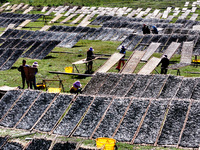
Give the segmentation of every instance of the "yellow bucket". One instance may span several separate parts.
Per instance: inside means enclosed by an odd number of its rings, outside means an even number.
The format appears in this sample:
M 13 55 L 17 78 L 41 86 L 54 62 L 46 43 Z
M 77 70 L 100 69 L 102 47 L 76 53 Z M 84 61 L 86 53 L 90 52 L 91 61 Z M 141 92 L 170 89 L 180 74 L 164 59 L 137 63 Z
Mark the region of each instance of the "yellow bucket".
M 96 147 L 99 148 L 103 148 L 104 146 L 104 149 L 102 150 L 114 150 L 115 148 L 115 146 L 116 140 L 111 138 L 101 137 L 99 138 L 97 138 L 96 141 Z
M 51 93 L 60 93 L 61 92 L 61 88 L 48 88 L 48 92 Z
M 65 72 L 68 73 L 72 73 L 73 71 L 73 67 L 65 67 Z

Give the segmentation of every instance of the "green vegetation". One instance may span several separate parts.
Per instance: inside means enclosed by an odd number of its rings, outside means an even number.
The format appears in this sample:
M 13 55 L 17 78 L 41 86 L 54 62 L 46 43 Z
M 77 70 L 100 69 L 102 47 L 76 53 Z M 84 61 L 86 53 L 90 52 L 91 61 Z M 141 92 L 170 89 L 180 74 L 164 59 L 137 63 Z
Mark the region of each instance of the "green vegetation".
M 86 58 L 86 53 L 87 49 L 91 46 L 95 49 L 95 53 L 108 54 L 112 54 L 113 52 L 117 52 L 116 49 L 120 42 L 112 42 L 108 41 L 106 42 L 96 41 L 80 40 L 76 45 L 75 47 L 70 49 L 66 48 L 55 48 L 54 51 L 71 52 L 69 53 L 50 53 L 47 57 L 46 59 L 40 60 L 26 59 L 28 65 L 32 65 L 33 61 L 37 61 L 39 65 L 38 70 L 39 68 L 39 71 L 37 75 L 37 83 L 42 82 L 43 79 L 58 79 L 58 76 L 54 74 L 50 74 L 49 71 L 59 71 L 64 72 L 64 68 L 70 66 L 72 66 L 72 62 L 78 61 L 78 60 Z M 21 79 L 20 72 L 17 71 L 17 66 L 18 68 L 21 64 L 23 58 L 19 58 L 18 60 L 13 66 L 10 70 L 2 71 L 0 73 L 1 78 L 0 82 L 0 86 L 6 85 L 12 87 L 21 86 Z M 65 92 L 69 91 L 70 88 L 73 82 L 77 81 L 75 80 L 80 80 L 83 86 L 85 86 L 90 79 L 90 77 L 84 78 L 80 78 L 77 76 L 63 75 L 59 75 L 60 79 L 62 79 L 64 84 Z M 96 69 L 101 66 L 106 60 L 96 60 L 94 63 L 94 70 L 98 70 Z M 80 64 L 82 65 L 76 65 L 80 73 L 84 73 L 86 69 L 84 64 Z M 47 86 L 52 87 L 58 87 L 59 83 L 57 82 L 49 82 L 48 81 Z M 116 72 L 115 69 L 111 69 L 112 72 Z M 77 73 L 76 69 L 74 71 Z
M 73 5 L 82 6 L 87 6 L 110 7 L 121 7 L 123 4 L 123 7 L 127 7 L 136 8 L 140 7 L 141 8 L 145 8 L 149 7 L 154 8 L 164 8 L 164 9 L 169 6 L 178 7 L 180 7 L 184 5 L 186 1 L 186 0 L 94 0 L 55 0 L 57 1 L 49 0 L 7 0 L 11 3 L 15 4 L 20 3 L 24 3 L 40 7 L 41 6 L 57 6 L 62 5 L 75 6 Z M 188 1 L 192 2 L 196 0 L 188 0 Z
M 59 79 L 63 80 L 65 92 L 68 92 L 73 82 L 79 79 L 84 87 L 88 82 L 91 78 L 90 77 L 82 78 L 77 76 L 67 75 L 58 75 L 49 73 L 49 71 L 57 71 L 64 72 L 64 67 L 72 67 L 72 63 L 79 60 L 86 58 L 86 52 L 91 45 L 95 50 L 94 52 L 97 54 L 112 54 L 119 51 L 116 50 L 121 42 L 107 41 L 98 41 L 80 40 L 75 46 L 74 48 L 61 48 L 57 47 L 52 51 L 63 52 L 68 52 L 66 53 L 50 53 L 45 59 L 41 60 L 26 59 L 28 65 L 32 65 L 33 61 L 37 61 L 39 65 L 38 69 L 40 70 L 36 76 L 37 78 L 37 83 L 41 83 L 43 79 Z M 13 87 L 21 86 L 21 79 L 20 72 L 17 71 L 17 69 L 21 64 L 21 63 L 24 58 L 19 58 L 10 70 L 0 71 L 1 80 L 0 81 L 0 86 L 6 85 Z M 188 66 L 180 69 L 180 71 L 182 76 L 191 77 L 198 77 L 198 74 L 190 74 L 186 72 L 198 72 L 200 68 L 192 66 Z M 96 71 L 101 65 L 105 63 L 106 60 L 95 60 L 93 66 L 93 70 Z M 86 70 L 85 64 L 79 64 L 81 65 L 76 65 L 79 73 L 84 73 Z M 59 87 L 59 82 L 47 82 L 47 87 Z M 180 55 L 176 55 L 170 60 L 173 62 L 179 62 L 180 58 Z M 137 67 L 135 73 L 137 73 L 145 63 L 140 63 Z M 176 75 L 177 71 L 175 70 L 168 70 L 168 74 Z M 118 72 L 115 69 L 116 65 L 111 68 L 109 72 Z M 161 57 L 161 53 L 156 53 L 152 55 L 155 57 Z M 127 57 L 131 55 L 132 51 L 128 51 L 126 55 Z M 160 65 L 156 70 L 160 72 Z M 76 69 L 74 69 L 74 72 L 78 73 Z M 152 72 L 155 73 L 157 72 Z

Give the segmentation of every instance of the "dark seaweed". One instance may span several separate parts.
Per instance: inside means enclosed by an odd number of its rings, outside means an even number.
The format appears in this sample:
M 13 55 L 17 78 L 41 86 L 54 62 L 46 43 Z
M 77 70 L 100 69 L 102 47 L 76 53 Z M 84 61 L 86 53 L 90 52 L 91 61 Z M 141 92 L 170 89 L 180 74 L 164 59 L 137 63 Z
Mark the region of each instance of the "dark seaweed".
M 65 143 L 57 143 L 53 146 L 52 150 L 75 150 L 76 148 L 76 143 L 67 142 Z
M 161 101 L 154 100 L 152 101 L 147 113 L 142 125 L 136 138 L 134 141 L 134 143 L 139 144 L 154 144 L 159 133 L 162 123 L 162 122 L 164 119 L 164 117 L 169 101 L 165 100 L 159 100 Z
M 149 103 L 149 100 L 143 100 L 133 99 L 133 101 L 125 117 L 122 122 L 122 123 L 119 128 L 115 136 L 114 137 L 117 141 L 124 142 L 131 142 L 132 138 L 133 138 L 136 131 L 141 121 L 142 117 L 144 114 Z
M 97 73 L 88 83 L 83 90 L 83 92 L 81 93 L 86 94 L 95 95 L 98 91 L 101 86 L 104 82 L 108 76 L 108 74 L 102 73 Z
M 179 89 L 178 90 L 177 94 L 176 94 L 175 98 L 184 99 L 190 99 L 192 94 L 193 88 L 194 90 L 193 86 L 194 87 L 196 83 L 196 80 L 193 78 L 184 78 Z
M 153 78 L 148 86 L 141 97 L 148 98 L 156 98 L 160 92 L 163 86 L 163 85 L 165 82 L 168 76 L 162 75 L 154 75 Z
M 99 95 L 107 95 L 111 92 L 112 88 L 116 85 L 122 76 L 122 74 L 116 74 L 112 73 L 114 74 L 109 74 L 108 78 L 107 79 L 104 83 L 100 88 L 98 92 Z
M 160 145 L 177 145 L 179 139 L 180 133 L 182 129 L 183 125 L 185 119 L 189 104 L 189 102 L 185 101 L 183 101 L 173 100 L 170 107 L 165 123 L 158 141 L 159 146 Z
M 25 129 L 31 129 L 31 127 L 35 124 L 38 119 L 42 114 L 46 108 L 47 108 L 50 103 L 54 98 L 57 95 L 54 93 L 41 93 L 41 94 L 34 104 L 30 109 L 28 112 L 20 122 L 17 126 L 16 128 Z
M 36 129 L 42 131 L 48 132 L 51 131 L 51 130 L 54 126 L 58 120 L 64 112 L 69 105 L 70 101 L 72 100 L 73 96 L 71 95 L 59 94 L 61 95 L 58 95 L 56 99 L 53 103 L 49 109 L 38 123 L 35 128 Z
M 200 89 L 200 81 L 198 78 L 196 86 L 195 85 L 194 90 L 191 97 L 192 99 L 197 100 L 199 101 L 200 97 L 200 91 L 199 93 Z
M 177 91 L 177 90 L 179 87 L 181 83 L 182 79 L 182 77 L 172 76 L 170 75 L 167 80 L 159 96 L 159 98 L 170 98 L 174 97 Z
M 72 131 L 75 127 L 76 125 L 80 120 L 83 115 L 87 109 L 88 105 L 89 106 L 93 99 L 93 97 L 89 96 L 78 96 L 76 99 L 76 100 L 71 107 L 69 111 L 62 120 L 58 126 L 54 131 L 55 134 L 59 134 L 68 136 Z
M 3 144 L 4 146 L 4 143 L 9 139 L 6 137 L 0 137 L 0 148 Z
M 132 97 L 130 96 L 136 97 L 140 97 L 143 93 L 146 87 L 151 80 L 152 79 L 152 75 L 142 75 L 138 76 L 138 77 L 131 88 L 126 95 L 126 97 Z
M 19 120 L 29 107 L 32 103 L 37 97 L 40 92 L 38 91 L 33 91 L 25 90 L 21 98 L 17 101 L 15 105 L 12 109 L 0 123 L 1 126 L 10 127 L 10 128 L 14 127 L 14 126 Z
M 118 125 L 124 114 L 126 109 L 130 102 L 130 99 L 122 99 L 116 98 L 111 105 L 105 116 L 100 125 L 96 131 L 93 137 L 95 138 L 100 137 L 107 137 L 111 138 L 111 137 L 114 133 L 114 132 Z
M 114 96 L 124 97 L 127 92 L 134 83 L 137 77 L 137 75 L 135 74 L 125 74 L 118 83 L 112 90 L 110 93 L 110 95 L 116 95 Z
M 1 70 L 6 70 L 11 68 L 12 66 L 18 59 L 23 52 L 25 50 L 18 49 L 20 50 L 16 49 L 10 57 L 1 68 Z
M 5 144 L 1 149 L 2 150 L 23 150 L 23 146 L 21 144 L 14 142 L 9 142 Z
M 4 114 L 8 111 L 13 104 L 19 97 L 22 93 L 24 91 L 18 90 L 12 90 L 5 93 L 7 94 L 4 95 L 0 101 L 0 109 L 1 113 L 0 114 L 0 118 L 2 118 Z
M 94 130 L 96 126 L 105 112 L 108 106 L 112 99 L 113 98 L 107 97 L 96 97 L 93 103 L 87 113 L 80 125 L 76 130 L 74 134 L 72 135 L 77 136 L 86 137 L 90 137 Z
M 181 138 L 180 145 L 180 146 L 185 147 L 198 148 L 200 143 L 200 114 L 199 116 L 200 112 L 200 102 L 198 101 L 194 101 L 192 105 L 190 110 L 187 122 Z
M 51 140 L 39 139 L 33 139 L 26 149 L 27 150 L 48 150 L 50 148 L 52 140 L 51 142 Z

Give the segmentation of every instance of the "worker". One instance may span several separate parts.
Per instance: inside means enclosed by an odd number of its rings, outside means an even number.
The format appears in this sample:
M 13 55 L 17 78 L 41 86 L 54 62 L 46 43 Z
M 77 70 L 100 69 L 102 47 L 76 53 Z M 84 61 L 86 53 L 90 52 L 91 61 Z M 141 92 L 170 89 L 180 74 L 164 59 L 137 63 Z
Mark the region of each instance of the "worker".
M 32 84 L 34 87 L 34 89 L 37 89 L 36 82 L 36 75 L 38 71 L 38 67 L 37 69 L 38 65 L 39 67 L 38 62 L 34 62 L 32 65 L 30 73 L 31 78 L 30 83 L 30 87 L 32 90 Z
M 80 82 L 81 81 L 77 81 L 75 82 L 74 82 L 72 87 L 70 89 L 70 93 L 75 93 L 76 94 L 81 93 L 82 88 L 80 87 L 82 86 Z
M 22 64 L 19 68 L 18 66 L 18 71 L 21 72 L 22 84 L 22 89 L 26 88 L 25 87 L 25 74 L 24 67 L 28 67 L 28 65 L 26 65 L 26 60 L 22 60 Z M 27 84 L 28 86 L 28 83 Z
M 90 47 L 87 52 L 87 56 L 86 61 L 90 61 L 87 63 L 87 71 L 86 72 L 90 74 L 91 73 L 92 73 L 93 62 L 92 59 L 96 58 L 94 56 L 94 52 L 93 54 L 94 49 L 91 47 Z
M 142 28 L 143 34 L 150 34 L 150 30 L 149 27 L 145 24 L 144 23 Z
M 167 74 L 168 69 L 167 69 L 169 64 L 169 60 L 167 56 L 168 55 L 164 55 L 164 57 L 163 57 L 158 65 L 158 67 L 161 63 L 161 74 Z
M 153 34 L 158 34 L 158 32 L 157 28 L 153 25 L 151 30 Z
M 122 47 L 119 53 L 124 54 L 125 55 L 121 58 L 123 59 L 120 59 L 116 68 L 116 70 L 120 71 L 121 63 L 124 64 L 121 66 L 124 66 L 125 62 L 124 60 L 126 52 L 126 50 L 125 46 L 122 46 Z

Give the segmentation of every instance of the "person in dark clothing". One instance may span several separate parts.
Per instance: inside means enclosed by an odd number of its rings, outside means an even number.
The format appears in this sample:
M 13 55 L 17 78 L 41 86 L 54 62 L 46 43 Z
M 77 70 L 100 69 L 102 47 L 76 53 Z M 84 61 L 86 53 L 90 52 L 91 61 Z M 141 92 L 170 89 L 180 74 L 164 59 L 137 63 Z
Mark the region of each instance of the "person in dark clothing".
M 93 50 L 94 52 L 94 50 L 91 46 L 87 52 L 87 56 L 86 61 L 89 61 L 87 65 L 87 70 L 88 68 L 87 72 L 89 73 L 92 73 L 93 62 L 92 59 L 96 58 L 94 56 Z
M 146 34 L 146 30 L 144 29 L 146 29 L 146 25 L 144 23 L 142 28 L 143 34 Z
M 125 61 L 124 60 L 126 52 L 126 49 L 123 45 L 119 53 L 124 54 L 124 57 L 123 55 L 122 59 L 119 60 L 118 65 L 116 68 L 119 72 L 120 71 L 121 63 L 122 63 L 124 67 Z
M 36 81 L 36 76 L 34 75 L 36 75 L 38 71 L 38 67 L 37 69 L 38 65 L 39 67 L 38 62 L 34 62 L 31 68 L 32 68 L 32 71 L 30 71 L 31 80 L 30 83 L 30 87 L 32 90 L 32 84 L 35 90 L 36 88 L 37 90 Z
M 165 56 L 163 57 L 158 65 L 158 67 L 161 63 L 161 74 L 167 74 L 168 68 L 167 70 L 169 63 L 169 58 L 168 60 L 167 55 L 163 55 Z
M 156 27 L 154 26 L 152 26 L 152 33 L 154 34 L 158 34 L 158 31 Z
M 24 60 L 23 59 L 22 64 L 19 68 L 18 66 L 18 71 L 21 72 L 22 84 L 22 89 L 26 88 L 25 87 L 25 81 L 26 77 L 25 76 L 24 67 L 28 67 L 28 65 L 26 65 L 26 60 Z M 28 84 L 28 83 L 27 82 L 27 84 Z
M 150 34 L 150 30 L 148 26 L 146 26 L 146 34 Z
M 150 30 L 149 27 L 145 24 L 144 23 L 142 28 L 143 34 L 150 34 Z

